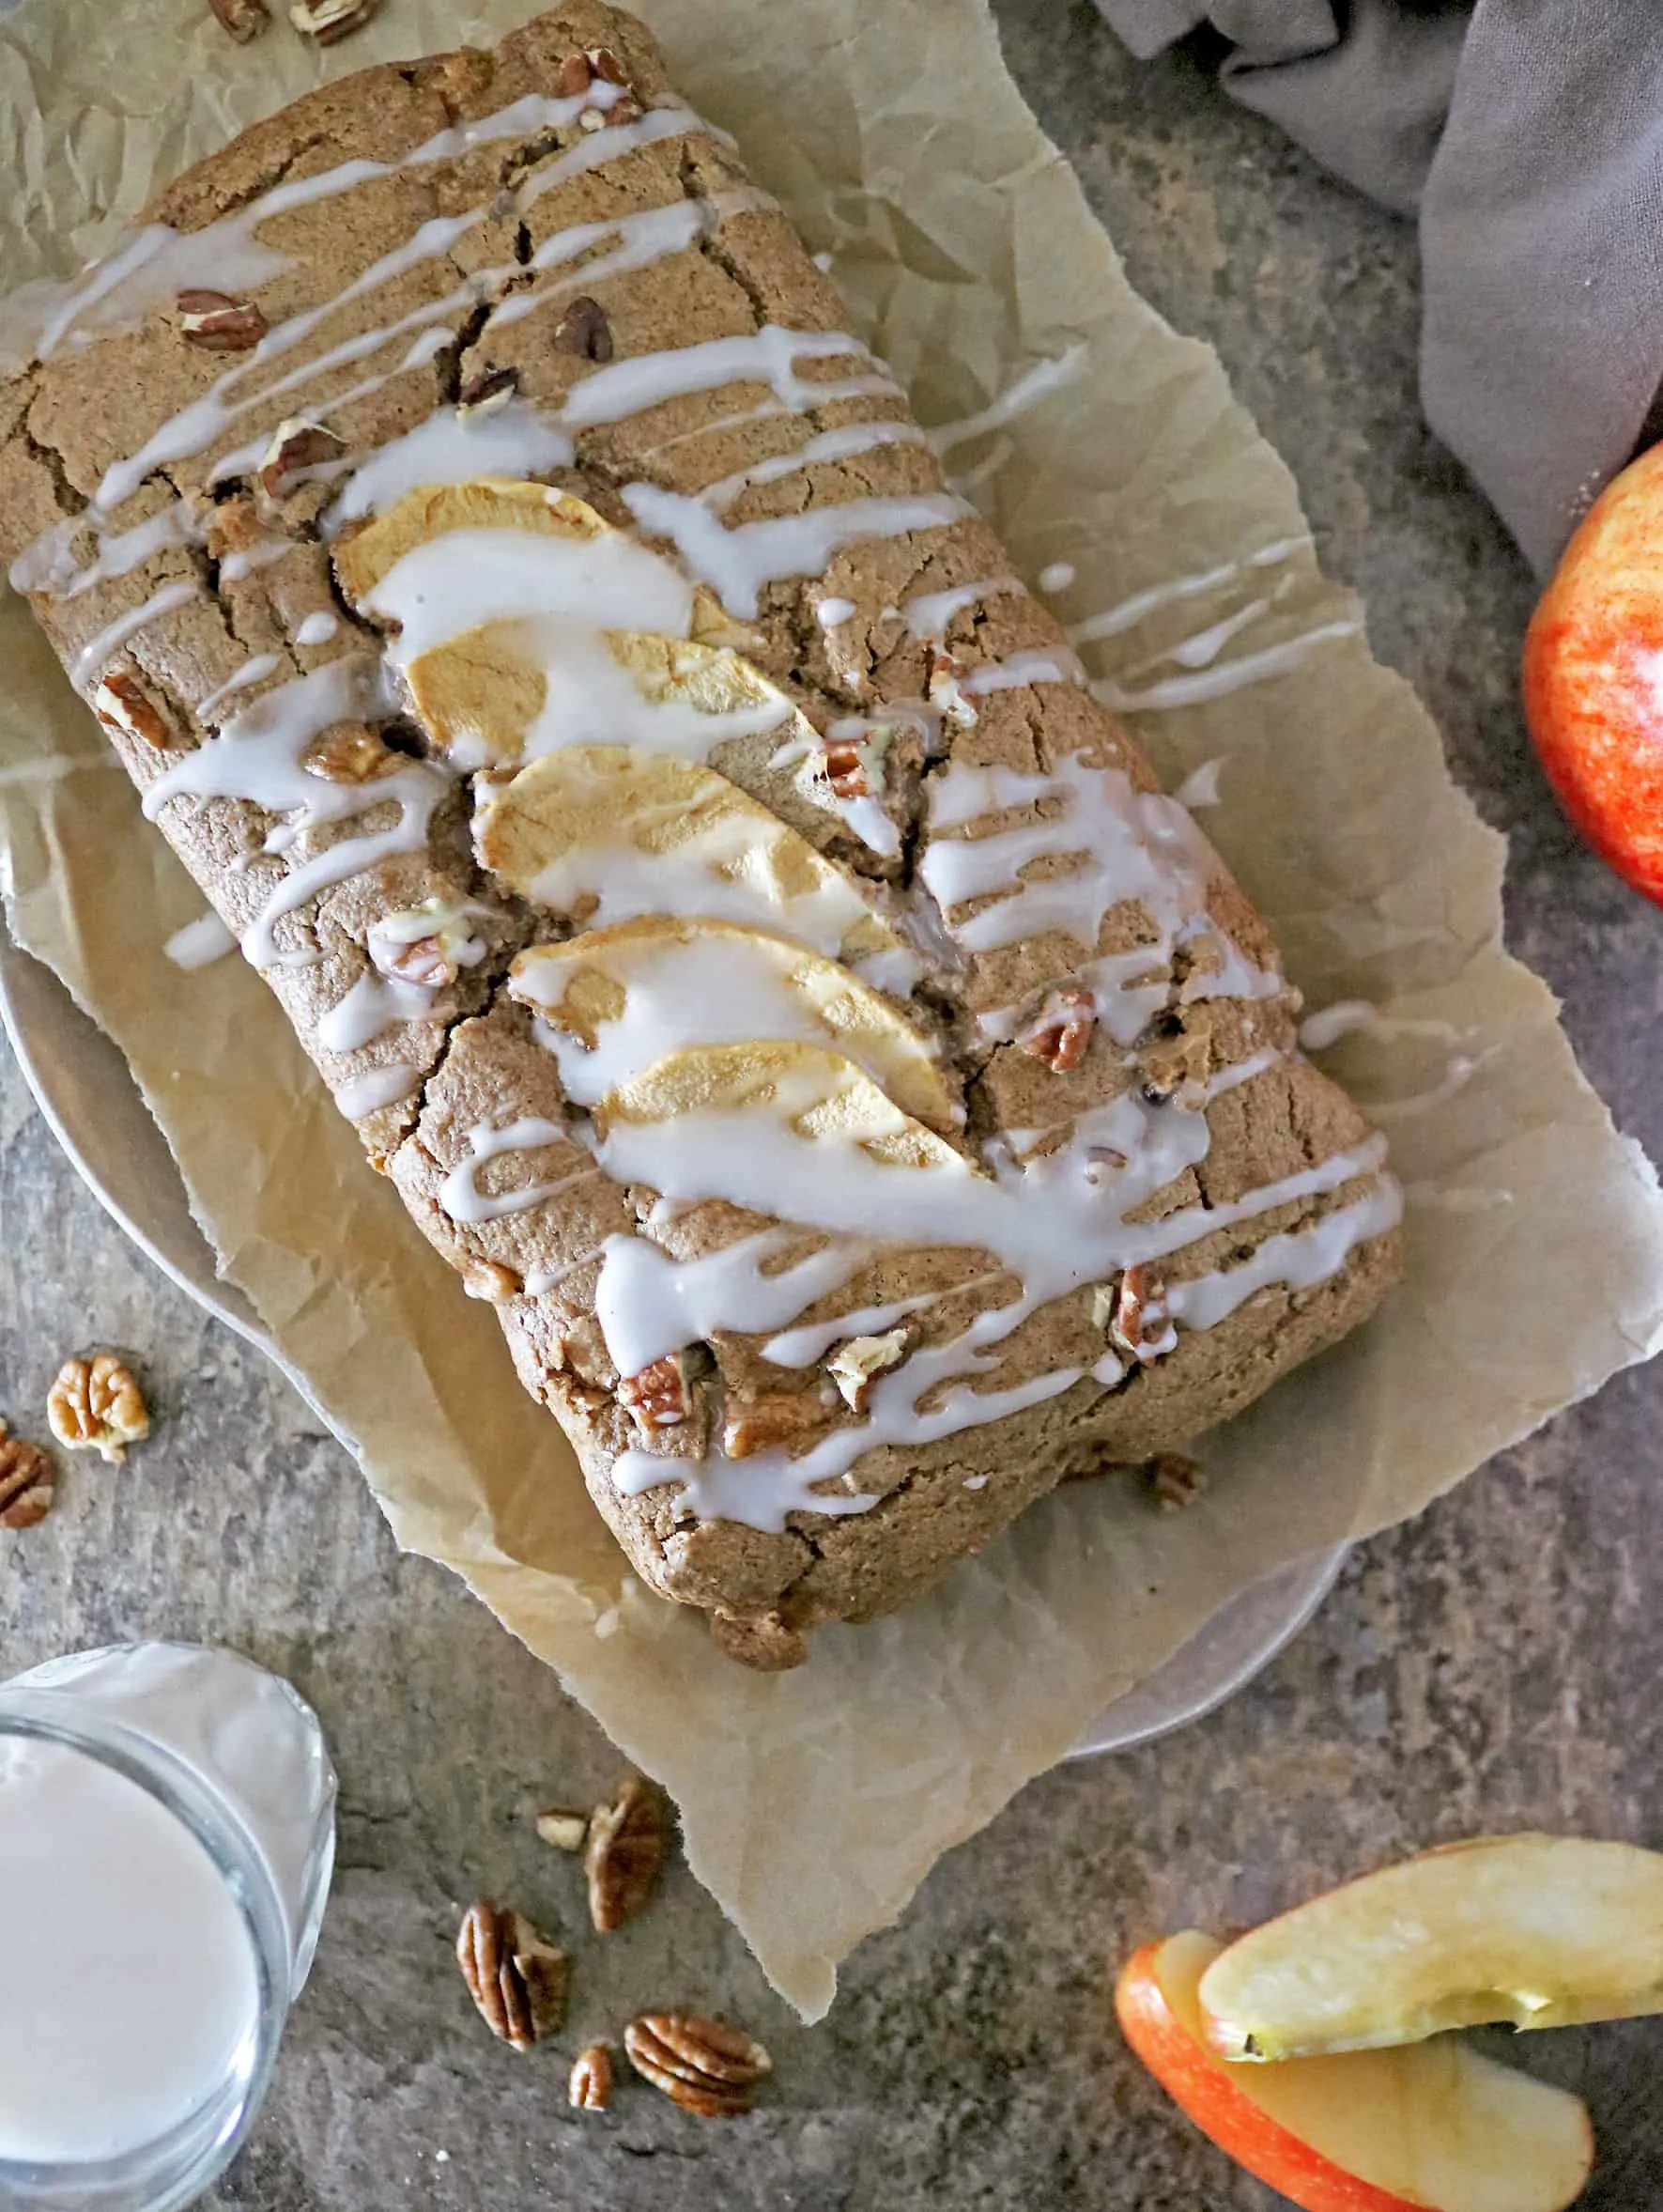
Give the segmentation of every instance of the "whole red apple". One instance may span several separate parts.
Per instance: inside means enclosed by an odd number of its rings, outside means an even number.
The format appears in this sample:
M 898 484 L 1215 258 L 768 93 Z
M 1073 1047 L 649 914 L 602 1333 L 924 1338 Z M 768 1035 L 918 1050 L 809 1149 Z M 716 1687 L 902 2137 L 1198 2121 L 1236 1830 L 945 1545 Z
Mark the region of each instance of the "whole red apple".
M 1530 625 L 1523 652 L 1524 701 L 1528 725 L 1546 772 L 1567 814 L 1594 850 L 1644 896 L 1663 905 L 1663 444 L 1644 453 L 1608 487 L 1577 529 Z

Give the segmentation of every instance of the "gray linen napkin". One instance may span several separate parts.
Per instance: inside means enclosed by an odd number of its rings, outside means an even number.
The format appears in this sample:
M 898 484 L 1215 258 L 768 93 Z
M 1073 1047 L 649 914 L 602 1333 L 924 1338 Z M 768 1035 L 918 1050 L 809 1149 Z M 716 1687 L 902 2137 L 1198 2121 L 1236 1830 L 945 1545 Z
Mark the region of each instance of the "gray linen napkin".
M 1649 422 L 1663 379 L 1663 0 L 1097 0 L 1132 53 L 1146 59 L 1205 24 L 1232 42 L 1220 77 L 1232 98 L 1277 123 L 1344 180 L 1419 222 L 1424 272 L 1421 394 L 1430 425 L 1472 472 L 1538 570 L 1548 568 L 1593 494 L 1662 423 Z

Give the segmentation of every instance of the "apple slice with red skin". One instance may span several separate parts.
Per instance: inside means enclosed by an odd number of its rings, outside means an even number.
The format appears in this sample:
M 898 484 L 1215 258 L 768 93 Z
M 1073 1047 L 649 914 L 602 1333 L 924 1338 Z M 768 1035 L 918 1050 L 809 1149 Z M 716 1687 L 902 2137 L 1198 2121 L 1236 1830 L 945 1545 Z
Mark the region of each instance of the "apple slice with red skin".
M 1239 2164 L 1306 2212 L 1562 2212 L 1582 2189 L 1593 2162 L 1589 2115 L 1578 2097 L 1488 2061 L 1455 2038 L 1267 2065 L 1225 2062 L 1206 2048 L 1199 1992 L 1202 1975 L 1223 1947 L 1204 1934 L 1189 1931 L 1141 1948 L 1124 1967 L 1116 1989 L 1116 2017 L 1134 2051 L 1181 2109 Z
M 1663 444 L 1651 448 L 1607 487 L 1574 534 L 1531 623 L 1523 651 L 1523 694 L 1527 723 L 1545 770 L 1563 809 L 1593 848 L 1633 887 L 1656 903 L 1663 903 Z

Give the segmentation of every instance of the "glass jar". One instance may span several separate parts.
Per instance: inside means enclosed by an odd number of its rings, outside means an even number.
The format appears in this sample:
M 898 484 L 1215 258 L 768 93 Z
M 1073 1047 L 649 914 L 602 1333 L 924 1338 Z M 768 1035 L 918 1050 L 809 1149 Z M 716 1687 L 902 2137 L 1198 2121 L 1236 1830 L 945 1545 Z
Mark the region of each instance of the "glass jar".
M 58 1659 L 0 1686 L 0 2031 L 9 2056 L 0 2081 L 0 2204 L 18 2212 L 176 2212 L 208 2187 L 243 2142 L 269 2084 L 285 2022 L 313 1961 L 333 1863 L 335 1779 L 316 1717 L 287 1685 L 230 1652 L 149 1643 Z

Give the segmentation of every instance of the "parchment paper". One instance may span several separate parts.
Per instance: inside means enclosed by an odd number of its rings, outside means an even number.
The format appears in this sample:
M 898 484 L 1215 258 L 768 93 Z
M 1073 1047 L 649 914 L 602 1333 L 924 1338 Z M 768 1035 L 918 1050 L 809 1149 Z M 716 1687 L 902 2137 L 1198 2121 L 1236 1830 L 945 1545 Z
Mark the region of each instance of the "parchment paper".
M 1173 773 L 1223 755 L 1223 806 L 1205 820 L 1271 920 L 1310 1004 L 1360 996 L 1428 1027 L 1390 1044 L 1352 1038 L 1331 1062 L 1383 1110 L 1409 1198 L 1409 1276 L 1377 1321 L 1204 1446 L 1211 1493 L 1190 1512 L 1161 1516 L 1134 1486 L 1074 1485 L 896 1619 L 818 1634 L 804 1670 L 759 1678 L 718 1656 L 697 1616 L 652 1599 L 627 1573 L 552 1422 L 521 1393 L 490 1311 L 469 1300 L 365 1165 L 261 985 L 239 961 L 182 974 L 161 946 L 202 904 L 154 832 L 19 601 L 0 597 L 0 855 L 9 922 L 126 1050 L 223 1262 L 359 1452 L 400 1541 L 454 1568 L 681 1804 L 687 1854 L 787 1998 L 812 2018 L 831 2003 L 837 1960 L 899 1912 L 932 1863 L 1059 1756 L 1109 1698 L 1151 1670 L 1232 1593 L 1289 1557 L 1410 1514 L 1492 1453 L 1658 1344 L 1663 1316 L 1663 1210 L 1653 1171 L 1579 1077 L 1546 989 L 1500 947 L 1501 844 L 1449 780 L 1427 716 L 1353 633 L 1317 642 L 1287 673 L 1140 722 Z M 968 414 L 1032 363 L 1086 344 L 1083 374 L 1009 424 L 1010 457 L 979 489 L 1025 573 L 1065 557 L 1080 570 L 1065 606 L 1076 617 L 1304 532 L 1290 477 L 1237 406 L 1209 348 L 1176 336 L 1130 291 L 1109 243 L 1007 77 L 982 0 L 643 0 L 685 91 L 739 140 L 847 288 L 860 328 L 909 382 L 926 422 Z M 32 0 L 0 23 L 0 261 L 6 281 L 67 272 L 173 172 L 328 73 L 497 34 L 531 11 L 523 0 L 457 13 L 433 0 L 390 0 L 373 29 L 321 55 L 278 26 L 247 50 L 231 46 L 197 0 Z M 1152 655 L 1292 578 L 1226 658 L 1357 616 L 1301 549 L 1279 570 L 1247 569 L 1155 612 L 1094 652 L 1093 666 L 1137 688 Z

